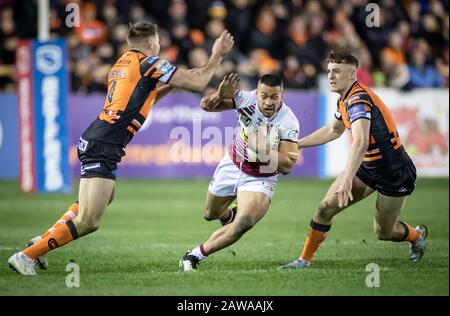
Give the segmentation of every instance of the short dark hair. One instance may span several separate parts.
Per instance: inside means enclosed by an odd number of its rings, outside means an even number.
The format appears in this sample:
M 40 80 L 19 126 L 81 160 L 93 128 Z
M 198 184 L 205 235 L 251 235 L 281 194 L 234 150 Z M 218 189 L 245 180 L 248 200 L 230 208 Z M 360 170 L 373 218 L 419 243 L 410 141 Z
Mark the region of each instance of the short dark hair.
M 279 87 L 283 88 L 283 82 L 281 78 L 279 76 L 271 74 L 266 74 L 261 77 L 260 76 L 259 82 L 260 84 L 264 84 L 271 87 L 276 87 L 281 86 Z
M 348 52 L 331 52 L 328 57 L 327 59 L 327 63 L 331 63 L 346 64 L 354 65 L 357 69 L 359 65 L 358 59 L 352 54 Z
M 150 36 L 156 35 L 158 31 L 158 28 L 156 24 L 150 22 L 142 21 L 138 21 L 140 22 L 130 23 L 129 25 L 129 29 L 126 38 L 128 42 L 133 42 L 140 41 L 149 37 Z

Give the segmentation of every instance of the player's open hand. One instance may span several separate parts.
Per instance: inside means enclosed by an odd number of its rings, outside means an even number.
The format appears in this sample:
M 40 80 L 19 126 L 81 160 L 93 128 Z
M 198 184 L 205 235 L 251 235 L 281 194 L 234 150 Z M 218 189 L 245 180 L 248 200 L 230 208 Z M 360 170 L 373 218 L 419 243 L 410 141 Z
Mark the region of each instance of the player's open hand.
M 218 89 L 219 95 L 221 99 L 233 99 L 236 94 L 238 90 L 238 83 L 240 79 L 239 75 L 235 73 L 231 73 L 231 74 L 226 75 L 220 84 Z
M 214 93 L 213 93 L 202 98 L 201 102 L 200 103 L 201 108 L 206 111 L 211 111 L 215 109 L 216 107 L 220 105 L 221 101 L 218 95 Z
M 353 201 L 352 188 L 352 180 L 351 178 L 343 177 L 335 194 L 337 194 L 338 200 L 338 205 L 340 208 L 347 207 L 349 203 L 349 201 Z
M 216 40 L 213 46 L 212 50 L 212 54 L 215 55 L 224 56 L 230 51 L 234 44 L 234 39 L 232 35 L 226 30 L 224 30 L 220 36 Z

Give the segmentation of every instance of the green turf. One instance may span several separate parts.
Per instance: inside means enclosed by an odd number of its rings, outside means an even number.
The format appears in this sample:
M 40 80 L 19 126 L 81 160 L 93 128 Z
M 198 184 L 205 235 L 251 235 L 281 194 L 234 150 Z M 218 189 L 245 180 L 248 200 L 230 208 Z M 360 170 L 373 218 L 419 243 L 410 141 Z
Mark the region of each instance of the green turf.
M 116 199 L 107 211 L 100 230 L 50 254 L 50 270 L 39 272 L 37 277 L 22 277 L 11 272 L 6 265 L 7 258 L 21 248 L 26 240 L 46 230 L 74 199 L 77 195 L 30 195 L 19 193 L 16 182 L 0 180 L 0 295 L 281 295 L 449 295 L 448 179 L 419 181 L 415 193 L 408 201 L 402 219 L 413 224 L 426 223 L 430 230 L 426 255 L 419 264 L 409 263 L 407 256 L 407 243 L 378 242 L 372 230 L 375 195 L 336 216 L 332 230 L 317 254 L 310 269 L 303 271 L 278 271 L 276 267 L 295 258 L 301 249 L 311 217 L 331 181 L 316 180 L 292 180 L 280 179 L 271 207 L 266 217 L 233 246 L 213 255 L 201 264 L 198 272 L 187 274 L 178 272 L 178 260 L 185 251 L 205 240 L 218 226 L 218 222 L 205 222 L 202 217 L 207 181 L 118 181 Z M 81 282 L 79 288 L 66 288 L 65 281 L 67 274 L 65 267 L 73 259 L 80 267 Z M 364 284 L 368 273 L 365 269 L 368 263 L 377 263 L 381 268 L 380 288 L 369 288 Z

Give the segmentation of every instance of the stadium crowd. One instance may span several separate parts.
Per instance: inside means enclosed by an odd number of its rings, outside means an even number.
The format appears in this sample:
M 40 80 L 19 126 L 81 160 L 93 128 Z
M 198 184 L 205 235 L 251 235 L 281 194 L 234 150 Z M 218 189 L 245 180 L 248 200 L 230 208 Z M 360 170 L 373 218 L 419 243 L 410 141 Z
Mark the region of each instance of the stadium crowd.
M 209 85 L 216 86 L 225 73 L 236 72 L 241 75 L 241 89 L 255 87 L 257 78 L 266 73 L 281 74 L 287 88 L 304 89 L 318 88 L 318 76 L 325 73 L 325 57 L 330 50 L 349 50 L 357 56 L 360 62 L 358 77 L 360 81 L 370 86 L 385 86 L 408 90 L 418 87 L 448 87 L 449 69 L 449 27 L 448 0 L 384 0 L 378 1 L 356 0 L 242 0 L 213 1 L 209 0 L 84 0 L 52 0 L 50 16 L 51 38 L 66 37 L 68 42 L 70 61 L 70 81 L 72 91 L 80 93 L 106 92 L 106 77 L 110 67 L 127 48 L 125 38 L 129 22 L 148 20 L 158 23 L 161 42 L 161 56 L 179 67 L 197 67 L 206 61 L 215 38 L 226 28 L 234 35 L 236 44 Z M 0 91 L 15 91 L 14 51 L 20 38 L 37 38 L 37 1 L 21 0 L 0 0 Z M 78 3 L 80 8 L 80 27 L 70 28 L 66 26 L 66 18 L 69 13 L 65 10 L 68 3 Z M 380 9 L 379 27 L 368 27 L 366 5 L 370 2 L 378 4 Z

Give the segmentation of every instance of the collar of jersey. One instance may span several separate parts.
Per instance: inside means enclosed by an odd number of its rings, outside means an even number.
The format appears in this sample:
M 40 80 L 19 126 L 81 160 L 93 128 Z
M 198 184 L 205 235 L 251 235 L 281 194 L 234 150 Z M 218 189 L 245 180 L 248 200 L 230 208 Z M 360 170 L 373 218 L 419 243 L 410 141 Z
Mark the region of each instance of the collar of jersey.
M 128 51 L 133 52 L 134 52 L 142 54 L 145 56 L 148 56 L 146 54 L 136 49 L 131 49 Z
M 351 92 L 358 83 L 358 81 L 355 81 L 351 86 L 346 93 L 343 98 L 341 96 L 341 101 L 345 101 L 347 99 Z

